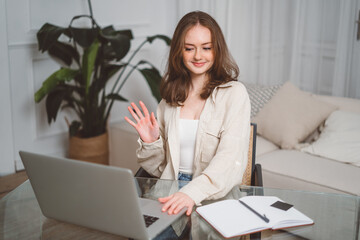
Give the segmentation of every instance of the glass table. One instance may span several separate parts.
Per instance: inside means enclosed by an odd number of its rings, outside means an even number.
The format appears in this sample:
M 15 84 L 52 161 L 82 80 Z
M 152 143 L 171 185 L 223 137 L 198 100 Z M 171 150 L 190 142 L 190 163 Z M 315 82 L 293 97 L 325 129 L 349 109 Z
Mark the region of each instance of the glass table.
M 343 194 L 335 194 L 289 190 L 243 186 L 233 188 L 231 192 L 222 199 L 237 199 L 244 196 L 253 195 L 276 196 L 285 201 L 292 204 L 299 210 L 314 220 L 315 224 L 310 226 L 296 227 L 275 231 L 269 230 L 261 232 L 261 239 L 340 239 L 344 240 L 349 239 L 359 240 L 360 197 Z M 46 218 L 42 214 L 29 181 L 27 181 L 0 200 L 0 239 L 6 240 L 11 239 L 127 239 L 122 237 Z M 179 181 L 161 180 L 156 179 L 136 178 L 138 184 L 140 197 L 155 199 L 177 191 Z M 194 211 L 190 217 L 191 221 L 191 231 L 192 239 L 222 239 L 220 235 Z M 214 201 L 204 201 L 203 204 L 207 204 Z M 247 239 L 244 235 L 241 239 Z

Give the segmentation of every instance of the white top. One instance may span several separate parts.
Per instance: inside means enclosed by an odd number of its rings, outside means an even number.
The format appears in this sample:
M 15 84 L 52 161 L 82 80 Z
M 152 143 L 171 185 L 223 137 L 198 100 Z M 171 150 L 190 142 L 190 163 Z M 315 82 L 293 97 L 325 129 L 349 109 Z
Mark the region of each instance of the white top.
M 198 127 L 199 120 L 184 119 L 180 119 L 179 129 L 180 133 L 179 132 L 180 140 L 180 162 L 179 171 L 184 173 L 191 174 L 193 173 L 193 164 L 195 152 L 195 147 L 196 135 Z

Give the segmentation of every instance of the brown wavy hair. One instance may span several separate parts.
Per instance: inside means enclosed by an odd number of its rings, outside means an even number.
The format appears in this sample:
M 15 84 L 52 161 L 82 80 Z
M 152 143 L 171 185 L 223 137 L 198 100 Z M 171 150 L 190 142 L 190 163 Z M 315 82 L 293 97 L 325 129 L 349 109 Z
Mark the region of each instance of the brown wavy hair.
M 191 81 L 190 73 L 183 62 L 183 53 L 185 41 L 185 36 L 189 29 L 199 24 L 209 29 L 211 33 L 213 53 L 214 53 L 214 62 L 212 66 L 208 71 L 209 79 L 208 83 L 204 87 L 200 96 L 203 99 L 207 99 L 210 95 L 216 86 L 231 81 L 236 81 L 239 74 L 239 70 L 237 65 L 231 56 L 229 52 L 221 29 L 217 23 L 209 14 L 199 11 L 195 11 L 187 14 L 180 20 L 174 32 L 170 48 L 167 70 L 161 82 L 160 91 L 162 97 L 165 101 L 173 106 L 180 106 L 186 99 L 189 92 Z

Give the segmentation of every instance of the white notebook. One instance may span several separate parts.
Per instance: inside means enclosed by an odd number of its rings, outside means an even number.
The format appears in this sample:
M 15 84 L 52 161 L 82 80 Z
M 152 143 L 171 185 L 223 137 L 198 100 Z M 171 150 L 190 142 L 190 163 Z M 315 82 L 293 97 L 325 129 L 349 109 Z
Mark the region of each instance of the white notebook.
M 196 212 L 201 216 L 220 233 L 223 237 L 228 238 L 244 235 L 270 229 L 276 230 L 279 229 L 313 224 L 314 221 L 296 209 L 291 205 L 284 202 L 278 198 L 273 196 L 248 196 L 235 200 L 233 199 L 220 201 L 196 208 Z

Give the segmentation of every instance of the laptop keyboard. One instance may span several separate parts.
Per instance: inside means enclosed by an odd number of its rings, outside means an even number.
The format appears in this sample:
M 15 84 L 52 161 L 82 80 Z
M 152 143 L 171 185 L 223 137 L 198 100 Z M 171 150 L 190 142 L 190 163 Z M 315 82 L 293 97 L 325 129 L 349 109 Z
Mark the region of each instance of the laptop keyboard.
M 148 215 L 143 215 L 145 221 L 146 227 L 148 227 L 160 218 Z

